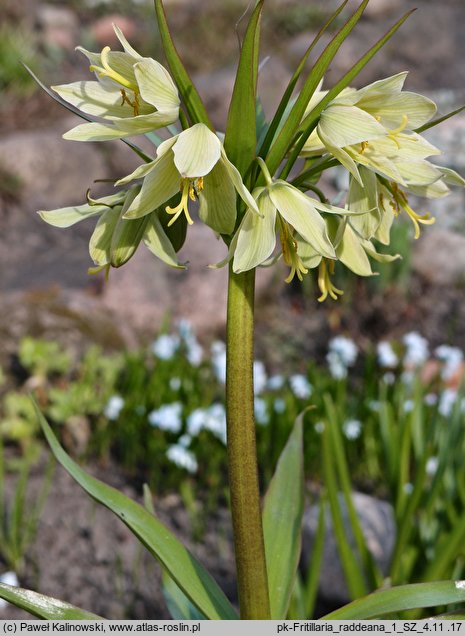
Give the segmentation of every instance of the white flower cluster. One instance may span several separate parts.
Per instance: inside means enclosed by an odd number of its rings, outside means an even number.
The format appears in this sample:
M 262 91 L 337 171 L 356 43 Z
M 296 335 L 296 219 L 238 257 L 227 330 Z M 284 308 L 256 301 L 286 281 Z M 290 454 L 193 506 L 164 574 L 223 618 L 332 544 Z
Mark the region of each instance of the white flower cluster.
M 330 340 L 328 352 L 326 356 L 331 376 L 336 379 L 343 379 L 347 377 L 348 369 L 349 367 L 354 365 L 358 354 L 358 348 L 354 342 L 349 338 L 342 336 L 338 336 Z

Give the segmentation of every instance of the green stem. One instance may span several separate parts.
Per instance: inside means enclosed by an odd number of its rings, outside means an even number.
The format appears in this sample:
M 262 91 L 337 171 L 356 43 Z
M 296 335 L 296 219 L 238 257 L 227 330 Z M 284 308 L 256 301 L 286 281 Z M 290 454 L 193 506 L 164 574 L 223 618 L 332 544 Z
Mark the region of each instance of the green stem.
M 237 577 L 241 620 L 270 620 L 269 598 L 259 492 L 254 415 L 253 369 L 254 292 L 255 270 L 235 275 L 230 267 L 229 275 L 227 321 L 227 370 L 226 399 L 228 424 L 227 439 L 229 476 Z

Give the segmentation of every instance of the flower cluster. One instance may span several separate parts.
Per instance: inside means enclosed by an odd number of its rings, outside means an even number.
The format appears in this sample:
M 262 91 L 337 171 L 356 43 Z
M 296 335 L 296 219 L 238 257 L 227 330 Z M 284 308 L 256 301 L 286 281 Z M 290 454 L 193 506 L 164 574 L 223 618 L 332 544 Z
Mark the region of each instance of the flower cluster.
M 361 277 L 374 275 L 370 259 L 389 263 L 399 255 L 377 252 L 374 241 L 389 246 L 392 222 L 403 211 L 411 220 L 418 238 L 421 226 L 435 222 L 428 213 L 416 213 L 409 204 L 409 194 L 430 198 L 447 196 L 450 185 L 465 186 L 465 181 L 455 171 L 431 163 L 428 158 L 441 152 L 417 132 L 431 124 L 437 106 L 428 98 L 403 90 L 407 72 L 383 79 L 360 89 L 346 87 L 330 100 L 321 83 L 308 100 L 297 136 L 287 150 L 299 171 L 292 179 L 272 174 L 258 142 L 253 163 L 242 174 L 226 155 L 222 134 L 213 131 L 204 120 L 188 121 L 183 111 L 178 89 L 167 70 L 155 60 L 139 55 L 116 26 L 115 31 L 124 51 L 113 51 L 107 46 L 99 54 L 78 48 L 88 59 L 97 79 L 52 87 L 58 95 L 90 120 L 66 133 L 64 138 L 79 141 L 102 141 L 151 133 L 167 126 L 169 137 L 159 141 L 152 157 L 144 154 L 144 163 L 114 184 L 121 188 L 116 194 L 95 200 L 88 195 L 86 205 L 39 212 L 46 222 L 64 228 L 91 216 L 100 216 L 90 242 L 90 255 L 95 264 L 90 273 L 123 265 L 131 258 L 141 241 L 159 259 L 176 269 L 185 267 L 176 256 L 196 215 L 228 244 L 228 256 L 213 268 L 232 262 L 233 272 L 240 273 L 281 259 L 290 268 L 286 283 L 318 267 L 319 300 L 337 299 L 343 292 L 331 282 L 337 261 Z M 350 175 L 347 199 L 342 207 L 329 202 L 317 184 L 325 168 L 341 164 Z M 183 130 L 172 126 L 179 121 Z

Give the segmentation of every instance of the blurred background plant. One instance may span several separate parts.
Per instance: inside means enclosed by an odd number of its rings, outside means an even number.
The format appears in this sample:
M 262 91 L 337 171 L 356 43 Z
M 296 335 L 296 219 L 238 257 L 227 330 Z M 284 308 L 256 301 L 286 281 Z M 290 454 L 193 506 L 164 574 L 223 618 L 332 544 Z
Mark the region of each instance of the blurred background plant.
M 324 360 L 301 368 L 299 374 L 270 373 L 263 361 L 255 361 L 255 407 L 262 482 L 266 484 L 298 414 L 310 406 L 304 417 L 305 462 L 309 502 L 332 501 L 333 524 L 337 530 L 338 516 L 334 502 L 342 492 L 350 511 L 352 490 L 364 492 L 391 503 L 397 531 L 389 572 L 382 573 L 370 557 L 356 517 L 348 517 L 357 541 L 339 551 L 352 596 L 368 591 L 387 577 L 392 584 L 465 577 L 465 482 L 463 425 L 465 406 L 461 385 L 465 359 L 461 350 L 444 344 L 430 352 L 429 343 L 416 332 L 409 332 L 398 341 L 372 343 L 362 351 L 349 337 L 337 336 L 331 340 Z M 178 490 L 189 511 L 195 538 L 201 539 L 209 513 L 226 503 L 225 413 L 222 398 L 225 369 L 225 345 L 220 339 L 201 346 L 190 324 L 183 320 L 159 334 L 148 348 L 110 355 L 93 346 L 77 357 L 55 343 L 25 337 L 20 344 L 17 359 L 23 374 L 4 372 L 0 428 L 4 445 L 18 444 L 24 449 L 37 453 L 41 443 L 27 393 L 32 391 L 66 446 L 76 456 L 105 463 L 114 459 L 125 467 L 127 478 L 140 485 L 145 482 L 158 496 Z M 25 512 L 23 502 L 29 462 L 26 453 L 16 492 L 13 520 Z M 303 581 L 297 603 L 314 596 L 317 578 L 314 573 L 306 587 Z M 365 575 L 353 567 L 354 563 L 365 563 Z M 347 532 L 342 530 L 335 538 L 347 542 Z M 10 521 L 12 537 L 17 531 L 17 522 Z M 360 590 L 350 577 L 365 581 Z M 24 539 L 16 550 L 21 552 L 29 540 Z M 307 601 L 308 616 L 315 604 Z

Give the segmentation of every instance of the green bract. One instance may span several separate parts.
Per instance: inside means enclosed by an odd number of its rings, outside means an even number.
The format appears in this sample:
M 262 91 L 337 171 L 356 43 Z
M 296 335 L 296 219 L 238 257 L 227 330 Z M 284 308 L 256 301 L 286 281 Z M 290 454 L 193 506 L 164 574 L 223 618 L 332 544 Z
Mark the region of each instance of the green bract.
M 115 32 L 125 51 L 112 52 L 109 47 L 105 47 L 100 54 L 89 52 L 81 47 L 77 47 L 91 62 L 90 70 L 95 71 L 97 81 L 82 81 L 52 87 L 60 97 L 86 114 L 103 119 L 105 123 L 93 122 L 79 125 L 64 135 L 65 139 L 80 141 L 102 141 L 146 133 L 170 125 L 178 119 L 180 102 L 177 89 L 167 70 L 153 59 L 140 56 L 129 44 L 119 28 L 114 26 Z
M 166 211 L 173 216 L 169 223 L 171 226 L 183 213 L 189 225 L 193 222 L 188 209 L 189 199 L 195 201 L 198 197 L 200 205 L 199 213 L 201 220 L 216 232 L 222 234 L 229 234 L 234 230 L 236 219 L 236 191 L 248 206 L 258 214 L 258 209 L 254 200 L 242 181 L 241 175 L 227 157 L 220 140 L 205 124 L 198 123 L 161 144 L 157 151 L 157 159 L 142 165 L 131 174 L 116 183 L 123 184 L 139 178 L 144 178 L 141 191 L 126 211 L 125 218 L 130 219 L 140 218 L 163 205 L 180 191 L 182 200 L 174 207 L 166 206 Z

